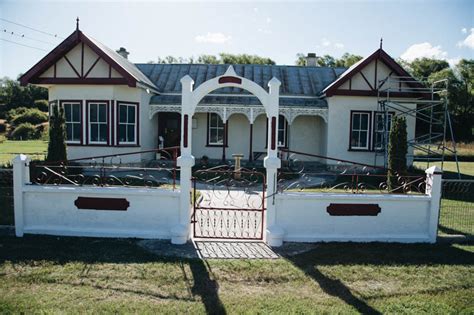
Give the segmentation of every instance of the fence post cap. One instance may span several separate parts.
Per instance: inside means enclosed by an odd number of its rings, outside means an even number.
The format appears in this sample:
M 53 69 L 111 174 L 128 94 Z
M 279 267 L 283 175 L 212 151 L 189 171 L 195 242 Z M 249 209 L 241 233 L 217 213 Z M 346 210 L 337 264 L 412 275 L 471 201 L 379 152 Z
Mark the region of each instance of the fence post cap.
M 24 163 L 28 161 L 29 161 L 29 160 L 28 156 L 23 154 L 18 154 L 20 155 L 15 156 L 12 161 L 15 164 L 20 163 Z
M 443 172 L 439 167 L 435 165 L 436 166 L 433 166 L 429 168 L 425 171 L 426 174 L 441 175 Z

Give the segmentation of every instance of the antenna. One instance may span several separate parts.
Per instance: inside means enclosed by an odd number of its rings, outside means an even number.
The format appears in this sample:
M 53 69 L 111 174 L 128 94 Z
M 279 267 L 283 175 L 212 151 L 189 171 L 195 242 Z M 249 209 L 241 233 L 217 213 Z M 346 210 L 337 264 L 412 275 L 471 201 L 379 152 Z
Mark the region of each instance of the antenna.
M 79 30 L 79 17 L 77 17 L 76 20 L 76 30 Z
M 380 41 L 380 49 L 382 49 L 383 45 L 383 38 L 381 38 Z

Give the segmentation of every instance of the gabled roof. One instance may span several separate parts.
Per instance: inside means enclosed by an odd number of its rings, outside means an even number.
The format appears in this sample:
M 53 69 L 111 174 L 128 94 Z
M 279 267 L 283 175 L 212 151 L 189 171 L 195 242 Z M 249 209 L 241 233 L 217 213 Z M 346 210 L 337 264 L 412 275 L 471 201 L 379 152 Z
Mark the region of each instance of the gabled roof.
M 131 87 L 136 87 L 138 83 L 150 88 L 156 90 L 156 86 L 131 62 L 114 51 L 96 40 L 86 35 L 77 28 L 75 31 L 36 64 L 20 78 L 20 82 L 23 86 L 29 83 L 42 83 L 42 79 L 39 76 L 81 42 L 87 45 L 115 70 L 124 77 L 117 80 L 117 78 L 108 80 L 113 84 L 126 84 Z M 76 82 L 96 84 L 99 79 L 95 78 L 73 78 L 68 81 L 72 83 Z
M 381 48 L 375 51 L 375 52 L 359 61 L 346 70 L 340 77 L 325 88 L 322 92 L 327 96 L 332 96 L 337 89 L 351 78 L 362 70 L 366 66 L 376 59 L 382 60 L 397 76 L 411 78 L 407 84 L 414 87 L 423 87 L 422 83 L 414 83 L 415 79 L 405 70 L 389 55 Z
M 318 97 L 325 87 L 338 78 L 347 68 L 319 67 L 295 66 L 261 65 L 236 65 L 232 65 L 237 75 L 248 79 L 256 83 L 266 90 L 268 90 L 268 83 L 271 78 L 275 77 L 281 82 L 280 91 L 280 95 L 287 96 Z M 192 77 L 194 81 L 194 88 L 196 88 L 204 82 L 218 76 L 223 75 L 229 66 L 229 64 L 219 64 L 215 65 L 205 64 L 136 64 L 139 70 L 143 72 L 155 85 L 160 93 L 181 93 L 181 85 L 180 80 L 183 76 L 188 75 Z M 239 88 L 226 87 L 215 91 L 210 94 L 249 94 L 248 92 Z

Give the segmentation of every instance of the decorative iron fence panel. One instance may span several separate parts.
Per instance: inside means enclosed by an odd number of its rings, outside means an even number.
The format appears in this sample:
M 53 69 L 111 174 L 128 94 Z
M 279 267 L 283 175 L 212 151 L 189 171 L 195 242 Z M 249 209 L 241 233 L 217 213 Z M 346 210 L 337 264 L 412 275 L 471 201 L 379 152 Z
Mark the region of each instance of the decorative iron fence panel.
M 14 212 L 13 189 L 13 169 L 0 169 L 0 225 L 14 225 Z
M 442 196 L 439 223 L 439 234 L 451 234 L 474 235 L 474 180 L 443 180 L 442 185 Z
M 235 170 L 229 166 L 221 166 L 208 169 L 195 171 L 193 180 L 194 192 L 194 207 L 192 219 L 193 227 L 193 234 L 195 238 L 234 239 L 263 240 L 265 204 L 265 175 L 254 170 L 240 169 Z

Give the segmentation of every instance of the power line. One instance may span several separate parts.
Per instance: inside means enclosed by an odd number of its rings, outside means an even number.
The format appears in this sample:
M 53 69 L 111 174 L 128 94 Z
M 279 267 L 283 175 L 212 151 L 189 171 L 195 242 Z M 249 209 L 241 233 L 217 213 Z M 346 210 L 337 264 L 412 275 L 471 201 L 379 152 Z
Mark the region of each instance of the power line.
M 44 51 L 49 51 L 41 48 L 36 47 L 27 45 L 13 41 L 8 40 L 3 38 L 0 38 L 0 40 L 1 40 L 12 43 L 22 46 L 30 48 L 39 50 Z
M 27 39 L 39 42 L 52 45 L 56 45 L 53 43 L 37 39 L 27 36 L 24 34 L 18 34 L 12 31 L 9 31 L 5 29 L 3 29 L 3 32 L 7 34 L 9 34 L 13 36 L 17 36 L 18 37 Z
M 1 20 L 5 22 L 20 26 L 37 32 L 50 36 L 57 38 L 64 39 L 63 37 L 59 36 L 56 34 L 54 34 L 39 30 L 25 25 L 11 21 L 8 20 L 3 18 L 0 18 L 0 20 Z

